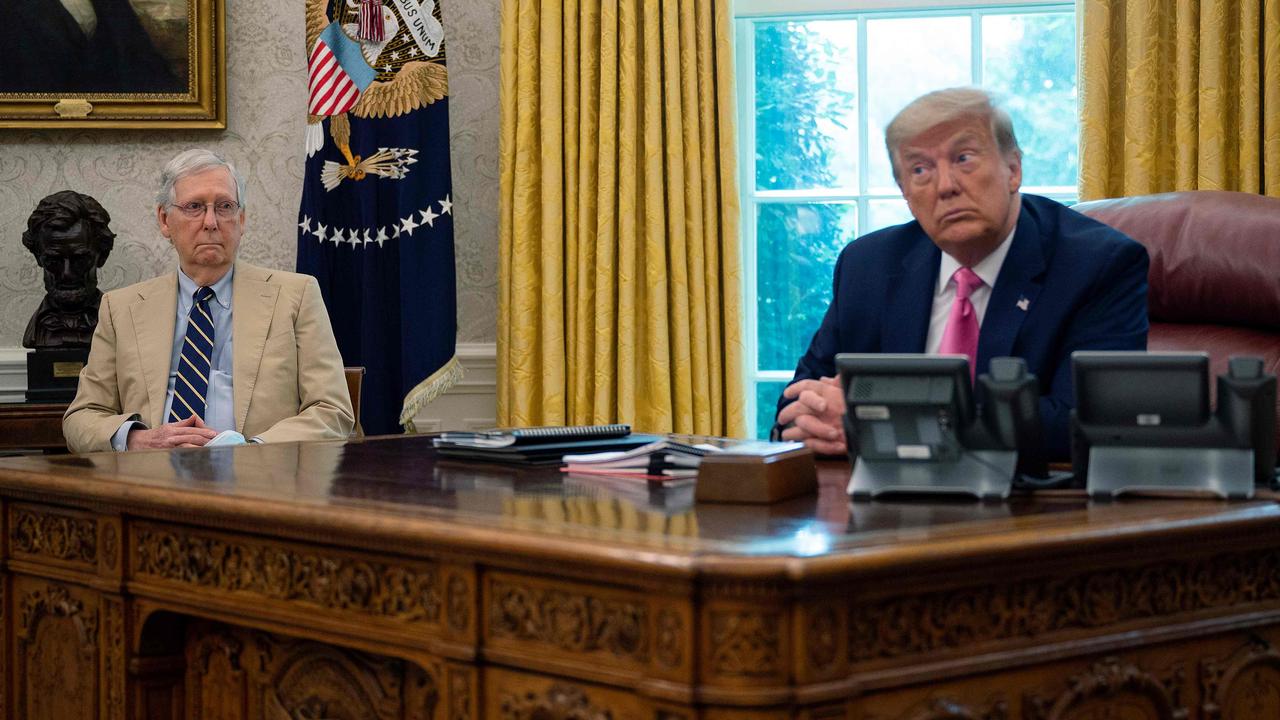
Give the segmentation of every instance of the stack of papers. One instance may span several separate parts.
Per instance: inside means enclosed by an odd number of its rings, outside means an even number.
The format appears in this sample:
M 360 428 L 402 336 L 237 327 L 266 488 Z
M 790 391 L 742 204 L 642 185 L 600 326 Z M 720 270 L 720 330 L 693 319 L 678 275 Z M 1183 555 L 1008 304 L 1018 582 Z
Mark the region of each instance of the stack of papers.
M 686 444 L 670 439 L 661 439 L 629 450 L 565 455 L 563 471 L 569 473 L 598 474 L 646 480 L 664 481 L 691 480 L 696 477 L 698 465 L 705 455 L 722 451 L 719 447 L 708 444 Z

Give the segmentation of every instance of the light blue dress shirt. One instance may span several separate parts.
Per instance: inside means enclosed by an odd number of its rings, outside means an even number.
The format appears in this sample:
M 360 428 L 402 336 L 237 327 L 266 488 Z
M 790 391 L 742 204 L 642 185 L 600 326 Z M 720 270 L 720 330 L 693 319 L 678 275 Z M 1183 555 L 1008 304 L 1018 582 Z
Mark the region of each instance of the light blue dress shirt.
M 219 432 L 234 429 L 233 382 L 232 295 L 234 267 L 211 287 L 215 295 L 209 306 L 214 326 L 214 344 L 204 418 L 205 425 Z M 163 416 L 167 422 L 173 399 L 179 358 L 188 323 L 188 315 L 194 303 L 193 296 L 199 286 L 179 269 L 176 317 L 164 412 Z M 125 421 L 112 438 L 112 448 L 118 451 L 127 450 L 127 435 L 132 428 L 147 429 L 146 425 L 137 421 Z

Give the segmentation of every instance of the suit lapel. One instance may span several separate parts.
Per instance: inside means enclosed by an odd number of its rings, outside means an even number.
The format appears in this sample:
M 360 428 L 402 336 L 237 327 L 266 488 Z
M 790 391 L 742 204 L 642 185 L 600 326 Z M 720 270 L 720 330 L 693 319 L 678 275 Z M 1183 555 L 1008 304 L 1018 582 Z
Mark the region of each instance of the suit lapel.
M 881 352 L 896 353 L 920 353 L 925 351 L 932 305 L 940 258 L 940 250 L 919 230 L 914 246 L 907 254 L 903 261 L 900 272 L 890 278 L 887 301 L 881 327 Z
M 234 278 L 232 312 L 232 336 L 234 345 L 233 362 L 233 399 L 236 431 L 243 431 L 253 391 L 259 370 L 278 294 L 279 288 L 268 283 L 270 272 L 244 263 L 237 263 Z
M 175 313 L 177 305 L 177 276 L 175 272 L 161 278 L 160 282 L 149 284 L 138 291 L 138 298 L 130 307 L 130 315 L 145 386 L 147 390 L 148 411 L 146 421 L 152 427 L 157 427 L 165 421 L 162 417 L 167 394 L 175 327 Z
M 1021 326 L 1035 302 L 1042 285 L 1045 262 L 1042 237 L 1037 223 L 1024 204 L 1021 210 L 1015 234 L 991 295 L 980 331 L 977 365 L 977 373 L 985 372 L 991 358 L 1010 355 Z

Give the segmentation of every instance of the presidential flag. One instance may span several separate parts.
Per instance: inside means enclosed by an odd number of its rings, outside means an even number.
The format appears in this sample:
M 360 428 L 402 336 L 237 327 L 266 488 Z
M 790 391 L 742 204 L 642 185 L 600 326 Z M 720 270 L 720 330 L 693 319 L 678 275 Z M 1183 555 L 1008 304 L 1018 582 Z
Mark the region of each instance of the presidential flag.
M 317 276 L 346 366 L 365 366 L 361 421 L 368 435 L 412 429 L 412 418 L 422 405 L 446 390 L 462 376 L 455 352 L 456 320 L 451 183 L 448 147 L 447 74 L 442 13 L 435 0 L 306 0 L 309 87 L 304 188 L 298 222 L 298 271 Z

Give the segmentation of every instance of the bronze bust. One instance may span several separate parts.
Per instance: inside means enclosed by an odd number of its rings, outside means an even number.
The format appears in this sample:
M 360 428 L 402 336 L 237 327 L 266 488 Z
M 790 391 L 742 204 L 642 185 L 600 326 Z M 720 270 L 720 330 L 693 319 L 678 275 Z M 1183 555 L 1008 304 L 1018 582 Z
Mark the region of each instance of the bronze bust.
M 97 269 L 103 266 L 113 246 L 115 235 L 109 228 L 110 216 L 93 197 L 67 190 L 52 194 L 41 200 L 28 219 L 27 229 L 22 236 L 23 245 L 34 255 L 43 272 L 46 295 L 27 326 L 22 345 L 36 350 L 86 348 L 90 346 L 102 293 L 98 288 Z

